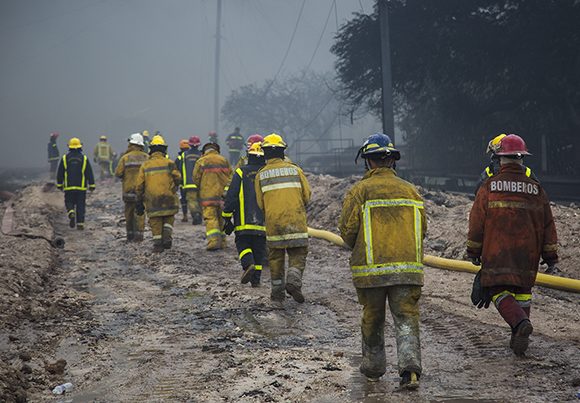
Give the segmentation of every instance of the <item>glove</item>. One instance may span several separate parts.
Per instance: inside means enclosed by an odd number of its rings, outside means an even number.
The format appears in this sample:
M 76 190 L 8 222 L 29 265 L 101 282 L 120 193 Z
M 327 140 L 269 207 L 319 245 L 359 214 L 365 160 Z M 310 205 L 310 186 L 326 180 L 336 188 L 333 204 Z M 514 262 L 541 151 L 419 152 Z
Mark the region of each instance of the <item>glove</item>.
M 222 230 L 228 235 L 230 235 L 234 230 L 234 225 L 230 219 L 225 219 L 224 222 Z
M 480 266 L 481 265 L 481 261 L 480 257 L 470 257 L 470 259 L 472 263 L 473 264 L 477 266 Z
M 490 290 L 486 287 L 482 287 L 481 282 L 481 269 L 475 276 L 472 288 L 471 296 L 471 300 L 474 306 L 477 306 L 478 310 L 485 306 L 486 310 L 490 305 L 492 298 Z
M 145 211 L 145 209 L 144 205 L 142 201 L 138 201 L 140 202 L 137 202 L 135 207 L 135 211 L 138 216 L 140 216 L 144 215 Z

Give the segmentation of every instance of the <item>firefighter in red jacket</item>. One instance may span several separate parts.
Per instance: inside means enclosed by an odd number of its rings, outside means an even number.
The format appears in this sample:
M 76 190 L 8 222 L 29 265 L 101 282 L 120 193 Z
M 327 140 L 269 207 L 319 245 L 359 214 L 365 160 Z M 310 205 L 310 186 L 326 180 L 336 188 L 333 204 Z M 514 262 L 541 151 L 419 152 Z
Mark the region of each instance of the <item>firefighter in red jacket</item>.
M 472 302 L 480 308 L 493 302 L 503 319 L 510 325 L 512 332 L 510 347 L 516 355 L 521 356 L 525 354 L 533 328 L 530 320 L 531 290 L 535 283 L 540 256 L 550 269 L 557 263 L 557 234 L 548 198 L 540 184 L 526 175 L 523 159 L 524 155 L 530 155 L 522 138 L 514 134 L 510 134 L 502 139 L 497 154 L 500 158 L 500 172 L 486 181 L 478 192 L 470 214 L 467 253 L 473 263 L 482 267 L 474 283 L 472 294 Z

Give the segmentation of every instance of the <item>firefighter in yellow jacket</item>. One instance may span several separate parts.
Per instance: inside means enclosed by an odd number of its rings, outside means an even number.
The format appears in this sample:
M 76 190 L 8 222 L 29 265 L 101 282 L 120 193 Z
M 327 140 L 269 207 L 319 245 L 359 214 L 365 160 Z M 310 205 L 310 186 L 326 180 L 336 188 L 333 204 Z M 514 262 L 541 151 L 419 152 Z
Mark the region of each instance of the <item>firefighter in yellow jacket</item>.
M 302 279 L 308 251 L 308 235 L 307 231 L 306 206 L 310 199 L 311 193 L 308 182 L 301 169 L 297 165 L 284 161 L 284 151 L 287 145 L 278 134 L 272 133 L 264 138 L 262 146 L 267 164 L 257 173 L 255 181 L 256 198 L 258 205 L 264 212 L 269 263 L 271 272 L 271 299 L 275 308 L 282 308 L 286 290 L 299 304 L 305 301 L 302 292 Z M 285 277 L 285 256 L 288 253 L 289 267 Z
M 138 176 L 136 186 L 137 204 L 136 208 L 138 216 L 147 212 L 154 242 L 154 252 L 161 252 L 165 249 L 170 249 L 172 244 L 172 237 L 174 218 L 179 209 L 179 202 L 177 194 L 178 187 L 181 182 L 181 175 L 177 169 L 174 162 L 166 157 L 167 145 L 161 135 L 157 135 L 152 138 L 149 147 L 150 158 L 141 165 Z
M 385 312 L 387 299 L 393 317 L 397 347 L 398 365 L 401 386 L 406 389 L 418 388 L 421 369 L 419 322 L 419 300 L 423 283 L 422 246 L 426 228 L 426 223 L 422 199 L 413 185 L 397 177 L 394 169 L 395 163 L 400 157 L 399 151 L 395 149 L 388 136 L 380 133 L 369 136 L 358 153 L 365 159 L 367 171 L 361 180 L 350 189 L 344 200 L 339 225 L 342 238 L 352 250 L 350 262 L 353 281 L 357 291 L 359 302 L 363 307 L 362 328 L 362 358 L 360 370 L 370 381 L 377 381 L 386 371 L 386 359 L 384 341 Z
M 230 165 L 226 158 L 220 154 L 220 148 L 218 144 L 209 142 L 205 144 L 202 149 L 202 155 L 195 165 L 193 172 L 193 181 L 199 190 L 199 202 L 201 206 L 203 218 L 206 226 L 207 250 L 215 250 L 225 248 L 225 233 L 222 232 L 223 220 L 221 215 L 223 207 L 223 196 L 231 180 L 232 172 Z
M 137 200 L 136 189 L 136 185 L 137 179 L 141 165 L 148 159 L 148 155 L 144 151 L 144 144 L 142 134 L 136 133 L 131 135 L 128 141 L 128 149 L 120 159 L 115 171 L 115 175 L 122 179 L 123 193 L 122 197 L 125 205 L 125 213 L 127 237 L 128 241 L 135 241 L 139 242 L 143 240 L 144 224 L 144 215 L 136 215 L 136 204 Z
M 113 173 L 112 170 L 112 166 L 114 157 L 114 153 L 111 146 L 107 141 L 107 136 L 103 135 L 99 139 L 99 143 L 95 146 L 94 153 L 94 160 L 99 166 L 100 170 L 100 174 L 99 178 L 102 180 L 111 177 Z

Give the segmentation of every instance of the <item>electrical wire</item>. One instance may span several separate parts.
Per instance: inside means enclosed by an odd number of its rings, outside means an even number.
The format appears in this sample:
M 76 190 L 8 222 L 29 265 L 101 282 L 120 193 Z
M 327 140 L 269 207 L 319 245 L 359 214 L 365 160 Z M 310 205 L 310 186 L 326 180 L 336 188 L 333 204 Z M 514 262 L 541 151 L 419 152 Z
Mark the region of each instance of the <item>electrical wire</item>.
M 326 20 L 324 24 L 323 29 L 319 37 L 314 51 L 306 68 L 306 70 L 309 70 L 318 51 L 322 40 L 329 22 L 330 17 L 332 13 L 333 7 L 335 8 L 336 6 L 336 0 L 333 0 L 330 6 L 330 7 Z

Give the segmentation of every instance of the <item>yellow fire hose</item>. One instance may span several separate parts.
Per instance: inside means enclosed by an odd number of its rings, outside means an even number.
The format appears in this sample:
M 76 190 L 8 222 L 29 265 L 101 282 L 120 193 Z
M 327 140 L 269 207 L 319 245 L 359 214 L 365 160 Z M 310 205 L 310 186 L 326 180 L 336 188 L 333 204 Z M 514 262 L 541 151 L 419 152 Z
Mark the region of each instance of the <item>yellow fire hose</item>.
M 424 255 L 423 262 L 427 266 L 435 268 L 462 272 L 477 273 L 481 269 L 470 262 L 444 258 L 428 255 Z M 538 273 L 536 279 L 536 285 L 544 286 L 550 288 L 576 293 L 580 293 L 580 280 L 561 277 Z M 308 227 L 308 234 L 312 237 L 325 240 L 347 249 L 350 249 L 344 242 L 340 236 L 331 232 L 323 230 L 315 229 Z

